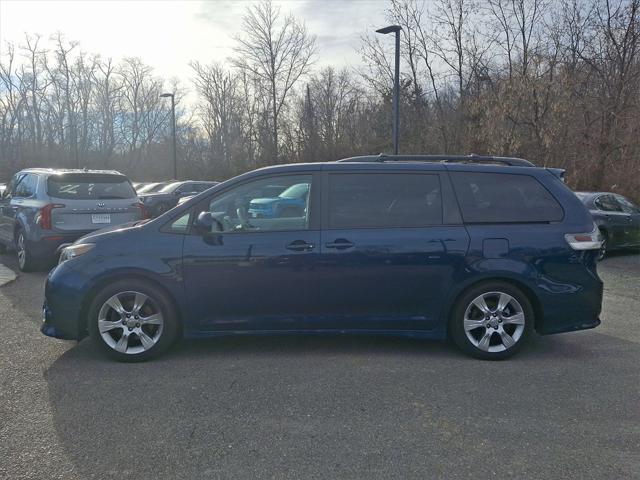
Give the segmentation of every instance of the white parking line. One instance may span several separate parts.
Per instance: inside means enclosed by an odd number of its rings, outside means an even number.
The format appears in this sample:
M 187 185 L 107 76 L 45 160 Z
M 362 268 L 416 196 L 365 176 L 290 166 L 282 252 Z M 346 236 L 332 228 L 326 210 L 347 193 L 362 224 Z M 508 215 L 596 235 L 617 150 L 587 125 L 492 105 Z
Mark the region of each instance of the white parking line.
M 15 272 L 12 271 L 12 270 L 0 263 L 0 286 L 2 286 L 10 282 L 15 280 L 17 278 Z

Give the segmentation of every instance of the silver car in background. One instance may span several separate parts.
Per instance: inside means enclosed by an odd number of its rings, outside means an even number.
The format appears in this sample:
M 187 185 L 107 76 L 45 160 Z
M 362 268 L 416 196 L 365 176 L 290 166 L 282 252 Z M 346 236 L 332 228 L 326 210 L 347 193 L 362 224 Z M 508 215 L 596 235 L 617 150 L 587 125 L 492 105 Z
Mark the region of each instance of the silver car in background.
M 16 249 L 19 266 L 22 271 L 32 271 L 49 265 L 55 260 L 60 245 L 73 242 L 82 236 L 99 229 L 140 220 L 146 216 L 144 206 L 140 201 L 128 178 L 117 171 L 36 169 L 25 169 L 13 176 L 0 200 L 0 247 Z

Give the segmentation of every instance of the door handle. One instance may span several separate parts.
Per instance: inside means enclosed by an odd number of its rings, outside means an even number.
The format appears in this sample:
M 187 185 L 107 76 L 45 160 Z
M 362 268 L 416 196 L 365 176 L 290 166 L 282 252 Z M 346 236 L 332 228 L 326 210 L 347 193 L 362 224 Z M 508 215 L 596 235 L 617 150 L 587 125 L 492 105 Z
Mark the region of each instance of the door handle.
M 292 251 L 310 251 L 314 249 L 314 244 L 306 242 L 307 241 L 301 240 L 297 240 L 288 244 L 285 248 Z
M 355 244 L 345 239 L 337 239 L 333 242 L 331 242 L 325 243 L 325 247 L 328 248 L 333 248 L 339 250 L 353 248 Z

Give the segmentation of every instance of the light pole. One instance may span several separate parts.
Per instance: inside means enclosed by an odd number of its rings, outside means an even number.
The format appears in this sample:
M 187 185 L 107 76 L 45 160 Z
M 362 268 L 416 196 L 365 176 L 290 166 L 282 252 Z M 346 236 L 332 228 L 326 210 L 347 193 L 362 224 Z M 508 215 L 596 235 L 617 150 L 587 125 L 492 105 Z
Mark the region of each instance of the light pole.
M 159 96 L 163 98 L 170 97 L 171 99 L 172 121 L 173 152 L 173 179 L 178 181 L 177 164 L 177 153 L 176 128 L 175 105 L 175 100 L 174 93 L 164 93 Z
M 393 108 L 393 143 L 394 155 L 398 155 L 399 120 L 399 73 L 400 51 L 400 32 L 403 28 L 398 25 L 392 25 L 376 30 L 376 33 L 384 34 L 395 33 L 395 66 L 394 85 Z

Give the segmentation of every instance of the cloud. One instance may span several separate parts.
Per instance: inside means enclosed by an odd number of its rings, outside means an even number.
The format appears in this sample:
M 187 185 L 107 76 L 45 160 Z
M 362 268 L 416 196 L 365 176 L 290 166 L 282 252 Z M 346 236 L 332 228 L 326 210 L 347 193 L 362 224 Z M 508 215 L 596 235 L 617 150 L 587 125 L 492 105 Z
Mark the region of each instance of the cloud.
M 176 77 L 186 84 L 192 75 L 188 62 L 195 60 L 207 63 L 211 61 L 224 62 L 233 52 L 234 36 L 241 32 L 242 17 L 248 7 L 256 3 L 252 0 L 161 1 L 131 0 L 126 1 L 108 0 L 74 1 L 66 0 L 0 0 L 0 40 L 20 44 L 24 39 L 24 32 L 42 34 L 44 40 L 57 31 L 62 31 L 67 39 L 79 41 L 83 50 L 118 60 L 126 56 L 137 56 L 153 67 L 157 74 L 167 78 Z M 360 60 L 357 50 L 361 33 L 381 24 L 384 20 L 385 0 L 303 0 L 291 1 L 275 0 L 283 14 L 292 13 L 307 26 L 309 33 L 316 35 L 319 53 L 318 65 L 332 64 L 339 67 L 359 64 Z

